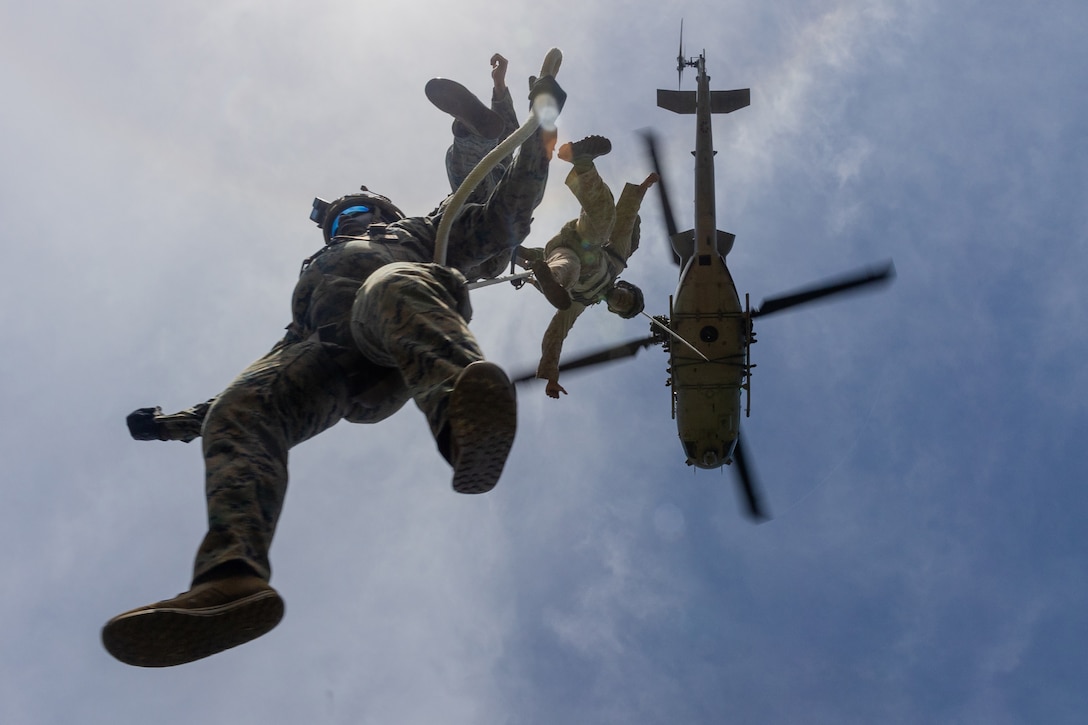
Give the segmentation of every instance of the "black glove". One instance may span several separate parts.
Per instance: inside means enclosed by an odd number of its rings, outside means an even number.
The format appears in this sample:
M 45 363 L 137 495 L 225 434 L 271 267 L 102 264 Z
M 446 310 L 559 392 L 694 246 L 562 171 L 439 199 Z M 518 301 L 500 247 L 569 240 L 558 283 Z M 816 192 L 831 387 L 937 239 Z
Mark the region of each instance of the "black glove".
M 556 102 L 558 111 L 562 111 L 567 95 L 565 91 L 560 87 L 553 76 L 545 76 L 538 79 L 534 77 L 530 79 L 530 89 L 529 98 L 532 103 L 539 94 L 546 93 L 552 95 Z
M 163 413 L 160 407 L 149 407 L 135 410 L 127 416 L 126 421 L 130 434 L 135 440 L 168 440 L 160 424 L 156 418 Z

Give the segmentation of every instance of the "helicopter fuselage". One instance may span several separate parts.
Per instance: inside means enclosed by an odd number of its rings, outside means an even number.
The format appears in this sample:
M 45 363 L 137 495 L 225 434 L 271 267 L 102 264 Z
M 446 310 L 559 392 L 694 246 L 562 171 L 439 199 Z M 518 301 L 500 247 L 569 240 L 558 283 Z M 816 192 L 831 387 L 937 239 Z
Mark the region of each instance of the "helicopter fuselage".
M 691 256 L 683 271 L 670 309 L 670 328 L 705 356 L 706 360 L 684 345 L 670 345 L 670 366 L 673 406 L 679 436 L 689 464 L 702 468 L 717 468 L 729 462 L 740 431 L 742 385 L 746 383 L 748 318 L 741 304 L 731 275 L 722 256 L 714 253 Z
M 668 384 L 671 388 L 672 411 L 688 465 L 709 470 L 733 463 L 748 514 L 757 522 L 769 519 L 740 429 L 742 413 L 746 418 L 750 408 L 751 376 L 750 348 L 755 342 L 753 319 L 893 279 L 895 270 L 891 263 L 858 271 L 764 300 L 754 308 L 745 294 L 743 306 L 726 261 L 735 237 L 716 228 L 716 195 L 711 121 L 713 114 L 726 114 L 750 105 L 750 90 L 710 91 L 704 55 L 685 60 L 682 43 L 676 66 L 681 79 L 685 66 L 698 68 L 697 91 L 658 90 L 657 105 L 669 111 L 696 116 L 694 227 L 683 232 L 677 228 L 658 155 L 654 132 L 644 132 L 661 199 L 662 215 L 672 248 L 670 258 L 680 266 L 679 284 L 670 300 L 668 316 L 641 313 L 651 320 L 650 335 L 563 361 L 558 370 L 573 370 L 629 357 L 652 345 L 661 345 L 669 355 Z M 535 372 L 528 372 L 514 379 L 514 383 L 535 379 Z
M 658 105 L 674 112 L 696 115 L 694 230 L 677 234 L 671 242 L 683 265 L 670 310 L 669 329 L 699 351 L 684 345 L 670 345 L 670 369 L 674 415 L 688 464 L 702 468 L 717 468 L 730 462 L 740 432 L 741 392 L 747 381 L 750 320 L 741 302 L 725 259 L 733 244 L 733 235 L 716 229 L 714 154 L 711 121 L 713 113 L 727 113 L 749 105 L 749 89 L 711 92 L 703 55 L 689 62 L 678 57 L 678 66 L 693 65 L 698 71 L 697 92 L 658 90 Z

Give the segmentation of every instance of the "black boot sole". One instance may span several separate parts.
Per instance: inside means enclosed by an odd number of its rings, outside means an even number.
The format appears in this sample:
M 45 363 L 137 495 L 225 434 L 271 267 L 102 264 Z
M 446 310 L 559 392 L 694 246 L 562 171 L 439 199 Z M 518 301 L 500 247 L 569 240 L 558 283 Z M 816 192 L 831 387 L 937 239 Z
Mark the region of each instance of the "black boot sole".
M 482 138 L 497 139 L 502 133 L 504 125 L 501 117 L 491 109 L 486 106 L 469 90 L 455 81 L 443 78 L 429 80 L 425 87 L 425 94 L 431 103 L 467 126 Z
M 482 361 L 470 365 L 461 373 L 450 396 L 449 419 L 451 442 L 455 457 L 452 488 L 459 493 L 470 494 L 486 493 L 494 488 L 500 477 L 513 443 L 516 431 L 516 398 L 512 384 L 501 368 L 493 363 Z
M 198 660 L 256 639 L 272 630 L 284 616 L 284 603 L 276 591 L 269 589 L 220 606 L 197 609 L 169 608 L 148 608 L 120 615 L 107 623 L 102 632 L 102 641 L 108 652 L 121 662 L 139 667 L 170 667 Z

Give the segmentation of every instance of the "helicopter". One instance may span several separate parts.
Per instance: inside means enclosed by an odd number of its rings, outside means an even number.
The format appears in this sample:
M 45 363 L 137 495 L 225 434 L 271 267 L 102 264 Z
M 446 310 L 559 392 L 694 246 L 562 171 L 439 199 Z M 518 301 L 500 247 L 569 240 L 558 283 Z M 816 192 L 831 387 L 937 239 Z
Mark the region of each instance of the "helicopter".
M 770 518 L 741 436 L 742 399 L 744 416 L 749 417 L 752 369 L 751 347 L 756 341 L 754 319 L 853 289 L 891 281 L 895 277 L 892 262 L 859 270 L 795 291 L 764 300 L 754 309 L 746 293 L 743 305 L 726 261 L 736 236 L 716 229 L 715 182 L 711 116 L 731 113 L 750 105 L 750 89 L 711 90 L 705 52 L 691 58 L 684 57 L 682 35 L 676 67 L 681 85 L 685 68 L 697 69 L 697 90 L 657 90 L 657 105 L 664 110 L 696 116 L 694 183 L 694 229 L 678 231 L 658 156 L 656 136 L 648 130 L 643 133 L 651 165 L 660 178 L 658 190 L 674 263 L 680 267 L 679 282 L 670 300 L 668 316 L 651 316 L 651 335 L 560 362 L 559 371 L 582 368 L 633 356 L 646 346 L 661 345 L 669 357 L 667 386 L 671 388 L 672 412 L 687 464 L 701 469 L 715 469 L 734 464 L 749 516 L 759 523 Z M 514 382 L 526 382 L 532 374 L 516 378 Z

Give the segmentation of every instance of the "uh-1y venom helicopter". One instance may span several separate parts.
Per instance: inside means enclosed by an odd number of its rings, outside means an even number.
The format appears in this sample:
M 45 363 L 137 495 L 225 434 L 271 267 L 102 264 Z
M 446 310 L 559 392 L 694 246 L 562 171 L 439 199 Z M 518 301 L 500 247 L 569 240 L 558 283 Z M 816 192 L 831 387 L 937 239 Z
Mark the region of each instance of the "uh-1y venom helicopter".
M 750 517 L 758 521 L 769 518 L 740 436 L 741 392 L 745 392 L 744 415 L 750 414 L 751 346 L 755 341 L 753 319 L 863 286 L 889 281 L 895 274 L 891 263 L 855 272 L 801 290 L 764 300 L 757 308 L 751 308 L 746 294 L 743 306 L 725 260 L 734 243 L 734 235 L 716 230 L 715 185 L 711 121 L 712 114 L 726 114 L 750 105 L 750 90 L 710 91 L 704 52 L 696 58 L 684 59 L 682 44 L 676 66 L 682 81 L 684 67 L 697 68 L 697 91 L 657 90 L 657 105 L 669 111 L 696 115 L 696 131 L 694 192 L 695 228 L 678 233 L 658 160 L 655 137 L 646 131 L 646 140 L 651 162 L 661 178 L 658 185 L 666 225 L 673 250 L 674 260 L 681 268 L 678 286 L 670 301 L 669 315 L 652 318 L 651 335 L 563 362 L 559 371 L 581 368 L 635 355 L 641 348 L 660 343 L 669 355 L 668 371 L 674 417 L 688 465 L 710 470 L 734 463 Z

